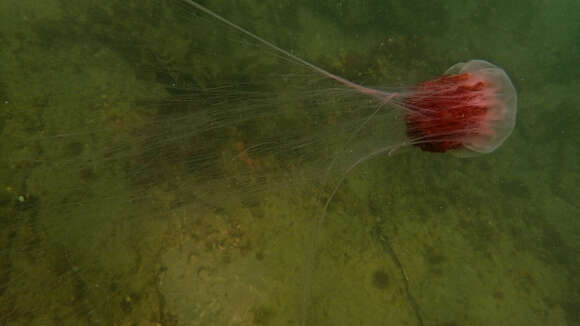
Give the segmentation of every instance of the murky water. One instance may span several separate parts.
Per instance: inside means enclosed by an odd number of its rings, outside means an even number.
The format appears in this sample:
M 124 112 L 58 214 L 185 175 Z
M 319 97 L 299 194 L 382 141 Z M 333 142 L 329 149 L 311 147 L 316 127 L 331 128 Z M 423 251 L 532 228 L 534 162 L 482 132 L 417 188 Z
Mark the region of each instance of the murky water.
M 0 4 L 1 73 L 0 78 L 0 241 L 0 321 L 8 325 L 381 325 L 578 325 L 579 273 L 578 141 L 579 32 L 578 5 L 574 1 L 509 3 L 494 1 L 485 4 L 364 1 L 260 1 L 253 3 L 205 2 L 212 10 L 327 70 L 366 86 L 403 87 L 438 76 L 454 63 L 475 58 L 487 59 L 507 69 L 520 95 L 519 116 L 514 134 L 493 154 L 466 159 L 409 148 L 364 162 L 348 175 L 319 226 L 321 209 L 333 186 L 352 162 L 380 146 L 395 146 L 405 139 L 405 125 L 395 110 L 377 110 L 377 102 L 349 90 L 294 63 L 176 0 L 75 2 L 51 1 L 5 1 Z

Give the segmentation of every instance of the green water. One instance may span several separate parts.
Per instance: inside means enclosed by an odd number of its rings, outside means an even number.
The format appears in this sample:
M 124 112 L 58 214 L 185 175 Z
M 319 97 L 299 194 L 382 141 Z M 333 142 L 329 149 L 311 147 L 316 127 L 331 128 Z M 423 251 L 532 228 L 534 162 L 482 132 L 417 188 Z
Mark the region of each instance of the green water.
M 315 228 L 328 187 L 323 174 L 334 182 L 349 161 L 381 144 L 396 145 L 401 131 L 390 115 L 379 116 L 351 142 L 353 132 L 375 107 L 363 97 L 331 90 L 339 86 L 287 61 L 193 9 L 168 0 L 136 1 L 0 1 L 0 325 L 580 325 L 580 281 L 579 160 L 580 4 L 575 1 L 449 1 L 444 4 L 428 1 L 211 1 L 204 5 L 266 39 L 334 73 L 365 85 L 405 86 L 438 76 L 454 63 L 480 57 L 505 68 L 519 93 L 518 120 L 512 136 L 494 153 L 468 159 L 422 152 L 416 147 L 376 158 L 357 166 L 338 191 L 320 228 Z M 326 168 L 342 143 L 354 152 L 340 156 L 335 170 Z

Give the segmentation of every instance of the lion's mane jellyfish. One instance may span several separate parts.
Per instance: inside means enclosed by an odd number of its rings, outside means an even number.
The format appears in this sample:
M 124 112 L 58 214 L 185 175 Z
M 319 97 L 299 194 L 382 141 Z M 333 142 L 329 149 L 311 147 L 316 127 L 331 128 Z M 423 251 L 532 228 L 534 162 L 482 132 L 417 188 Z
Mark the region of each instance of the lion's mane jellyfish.
M 513 130 L 517 108 L 517 97 L 515 89 L 504 70 L 484 60 L 472 60 L 466 63 L 458 63 L 449 68 L 442 77 L 420 83 L 407 92 L 391 92 L 365 87 L 329 72 L 283 49 L 226 19 L 192 0 L 183 0 L 188 4 L 215 18 L 223 23 L 303 65 L 346 86 L 377 99 L 384 105 L 391 104 L 405 110 L 405 121 L 407 128 L 408 144 L 413 144 L 428 152 L 450 152 L 459 156 L 469 156 L 481 153 L 490 153 L 500 146 Z M 386 149 L 369 154 L 369 158 Z
M 466 63 L 458 63 L 449 68 L 442 77 L 417 84 L 408 94 L 401 94 L 409 143 L 415 145 L 428 152 L 450 152 L 457 155 L 474 155 L 478 153 L 490 153 L 500 146 L 511 133 L 514 127 L 517 108 L 517 97 L 515 89 L 504 70 L 486 61 L 480 60 L 472 60 Z

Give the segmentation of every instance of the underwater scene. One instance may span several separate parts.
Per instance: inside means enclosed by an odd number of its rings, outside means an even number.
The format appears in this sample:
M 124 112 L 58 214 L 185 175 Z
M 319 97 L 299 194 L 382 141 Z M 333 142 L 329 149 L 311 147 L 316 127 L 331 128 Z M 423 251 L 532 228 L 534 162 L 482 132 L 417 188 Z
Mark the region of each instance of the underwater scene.
M 0 9 L 0 325 L 100 325 L 123 326 L 270 325 L 417 325 L 421 326 L 580 325 L 580 2 L 573 0 L 533 1 L 319 0 L 199 0 L 3 0 Z

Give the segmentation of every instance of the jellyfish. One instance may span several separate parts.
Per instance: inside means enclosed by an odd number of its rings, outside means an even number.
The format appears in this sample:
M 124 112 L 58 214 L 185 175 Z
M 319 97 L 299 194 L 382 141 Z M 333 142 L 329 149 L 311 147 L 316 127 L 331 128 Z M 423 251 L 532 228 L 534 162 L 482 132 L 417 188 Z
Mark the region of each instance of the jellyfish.
M 511 133 L 514 127 L 517 109 L 517 95 L 514 87 L 504 70 L 484 60 L 471 60 L 466 63 L 458 63 L 449 68 L 442 77 L 417 84 L 410 93 L 405 95 L 402 106 L 406 109 L 405 121 L 409 138 L 413 144 L 428 152 L 451 152 L 458 156 L 490 153 L 499 147 Z
M 466 155 L 478 153 L 490 153 L 500 146 L 511 133 L 514 127 L 517 108 L 517 97 L 515 89 L 510 79 L 504 70 L 484 60 L 471 60 L 465 63 L 461 62 L 453 65 L 441 77 L 419 83 L 409 91 L 399 93 L 377 90 L 359 85 L 327 71 L 283 49 L 226 19 L 192 0 L 183 1 L 233 28 L 301 64 L 313 70 L 361 93 L 378 98 L 384 105 L 397 98 L 403 101 L 395 106 L 405 111 L 405 121 L 408 129 L 409 143 L 415 145 L 428 152 L 444 152 L 451 151 L 458 155 Z

